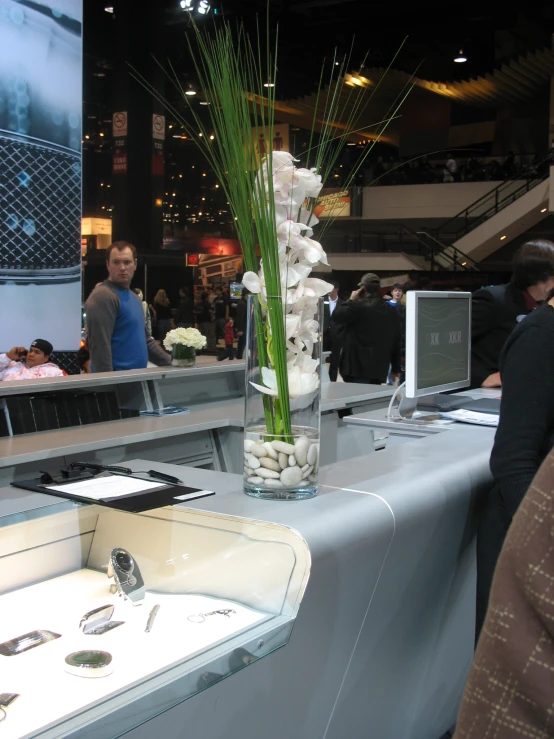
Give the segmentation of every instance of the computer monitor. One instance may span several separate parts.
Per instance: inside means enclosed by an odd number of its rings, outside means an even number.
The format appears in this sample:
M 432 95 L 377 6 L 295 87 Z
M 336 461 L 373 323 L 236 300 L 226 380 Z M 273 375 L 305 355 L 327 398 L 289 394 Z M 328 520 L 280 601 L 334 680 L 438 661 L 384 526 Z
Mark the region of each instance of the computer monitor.
M 229 285 L 230 299 L 236 301 L 240 300 L 244 286 L 241 282 L 232 281 Z
M 411 291 L 406 294 L 406 398 L 414 398 L 466 387 L 470 385 L 471 356 L 471 293 L 457 292 Z

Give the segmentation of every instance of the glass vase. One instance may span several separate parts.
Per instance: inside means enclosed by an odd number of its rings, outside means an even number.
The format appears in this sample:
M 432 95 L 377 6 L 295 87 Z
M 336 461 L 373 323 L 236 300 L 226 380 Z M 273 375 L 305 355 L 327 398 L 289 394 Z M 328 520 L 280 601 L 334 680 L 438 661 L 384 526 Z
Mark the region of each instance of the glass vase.
M 314 310 L 313 320 L 318 322 L 312 343 L 308 337 L 303 354 L 314 360 L 311 364 L 316 377 L 304 378 L 303 386 L 310 391 L 298 395 L 298 383 L 289 382 L 288 412 L 280 397 L 262 392 L 256 386 L 271 387 L 271 378 L 261 368 L 272 369 L 271 355 L 276 353 L 275 337 L 268 335 L 270 322 L 267 309 L 261 303 L 258 296 L 250 296 L 248 304 L 244 444 L 244 492 L 253 497 L 275 500 L 301 500 L 317 496 L 318 486 L 320 424 L 321 321 L 323 300 L 319 300 Z M 295 356 L 288 351 L 287 356 L 289 363 Z M 295 340 L 293 336 L 288 343 L 289 349 Z M 281 298 L 279 302 L 282 311 Z
M 192 347 L 181 344 L 174 344 L 172 348 L 171 361 L 172 366 L 181 367 L 190 367 L 195 366 L 196 360 L 196 350 Z

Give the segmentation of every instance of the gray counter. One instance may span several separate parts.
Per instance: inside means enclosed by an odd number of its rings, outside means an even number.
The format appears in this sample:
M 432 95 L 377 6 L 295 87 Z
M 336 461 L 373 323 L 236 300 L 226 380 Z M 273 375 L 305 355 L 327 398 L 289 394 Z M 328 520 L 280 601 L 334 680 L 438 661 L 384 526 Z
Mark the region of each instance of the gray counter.
M 491 484 L 488 462 L 495 429 L 462 425 L 446 433 L 418 440 L 374 454 L 321 468 L 319 497 L 303 502 L 268 502 L 247 497 L 241 492 L 242 477 L 221 472 L 156 464 L 160 470 L 179 475 L 189 485 L 216 490 L 216 496 L 190 502 L 190 508 L 279 523 L 294 528 L 306 539 L 313 559 L 310 580 L 288 645 L 172 709 L 170 684 L 111 714 L 102 717 L 73 736 L 91 739 L 119 736 L 133 716 L 139 724 L 141 707 L 155 706 L 161 715 L 125 735 L 137 739 L 194 737 L 198 739 L 369 739 L 438 739 L 454 722 L 473 648 L 475 573 L 475 533 L 474 506 L 476 498 Z M 0 511 L 17 507 L 15 499 L 25 494 L 12 488 L 1 492 Z M 44 513 L 44 495 L 33 503 L 27 496 L 25 505 L 35 505 Z M 134 470 L 149 469 L 151 462 L 130 462 Z

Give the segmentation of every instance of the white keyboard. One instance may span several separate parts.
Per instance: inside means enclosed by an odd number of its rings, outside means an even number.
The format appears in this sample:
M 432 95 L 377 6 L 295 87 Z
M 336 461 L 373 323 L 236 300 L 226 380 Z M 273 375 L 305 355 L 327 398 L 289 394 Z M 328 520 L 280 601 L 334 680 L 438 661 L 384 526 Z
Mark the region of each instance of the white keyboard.
M 457 422 L 495 427 L 498 426 L 499 416 L 495 414 L 483 413 L 460 409 L 452 411 L 441 413 L 441 416 Z

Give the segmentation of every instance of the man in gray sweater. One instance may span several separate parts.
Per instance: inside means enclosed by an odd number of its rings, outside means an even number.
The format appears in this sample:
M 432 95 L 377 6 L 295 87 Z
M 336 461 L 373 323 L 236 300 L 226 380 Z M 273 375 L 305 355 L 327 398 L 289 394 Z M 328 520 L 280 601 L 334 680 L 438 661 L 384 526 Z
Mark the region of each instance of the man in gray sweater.
M 163 367 L 171 364 L 170 356 L 147 334 L 142 306 L 137 296 L 129 288 L 137 266 L 137 252 L 133 245 L 124 241 L 117 241 L 109 247 L 106 254 L 108 278 L 93 290 L 86 303 L 88 342 L 91 359 L 91 368 L 93 372 L 106 372 L 146 368 L 148 360 Z

